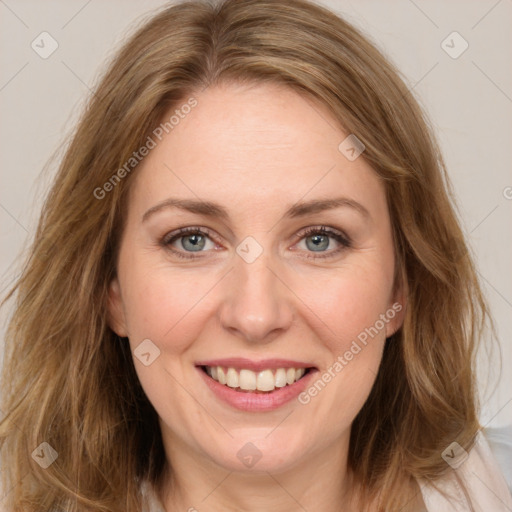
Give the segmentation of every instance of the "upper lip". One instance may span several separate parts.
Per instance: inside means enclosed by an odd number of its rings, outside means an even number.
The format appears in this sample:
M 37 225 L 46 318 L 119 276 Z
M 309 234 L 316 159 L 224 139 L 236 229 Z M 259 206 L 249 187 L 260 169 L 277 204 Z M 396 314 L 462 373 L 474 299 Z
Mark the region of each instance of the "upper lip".
M 245 358 L 235 357 L 231 358 L 227 358 L 201 361 L 196 363 L 196 366 L 218 366 L 227 368 L 231 367 L 233 368 L 248 369 L 256 372 L 267 369 L 290 368 L 315 368 L 315 366 L 310 363 L 286 359 L 275 358 L 256 361 Z

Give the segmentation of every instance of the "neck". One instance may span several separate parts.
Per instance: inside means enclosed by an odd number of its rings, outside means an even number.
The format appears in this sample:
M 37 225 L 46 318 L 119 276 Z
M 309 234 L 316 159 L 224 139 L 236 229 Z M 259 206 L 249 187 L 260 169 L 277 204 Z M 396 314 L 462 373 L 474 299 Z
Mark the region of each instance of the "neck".
M 220 510 L 228 512 L 271 510 L 278 512 L 286 512 L 310 510 L 321 510 L 325 512 L 351 512 L 357 508 L 351 506 L 354 487 L 352 473 L 347 469 L 348 437 L 337 444 L 334 450 L 332 444 L 324 450 L 301 460 L 296 466 L 280 472 L 264 471 L 250 471 L 244 472 L 230 471 L 205 458 L 191 452 L 189 447 L 174 443 L 167 458 L 173 461 L 173 471 L 168 468 L 162 482 L 162 488 L 157 491 L 167 512 L 188 511 L 214 512 Z

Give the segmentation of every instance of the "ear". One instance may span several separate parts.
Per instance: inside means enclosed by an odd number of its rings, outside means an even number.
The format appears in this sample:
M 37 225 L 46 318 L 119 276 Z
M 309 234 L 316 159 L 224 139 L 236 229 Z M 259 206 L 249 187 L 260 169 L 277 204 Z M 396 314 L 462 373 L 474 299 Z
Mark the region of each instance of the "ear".
M 403 325 L 407 303 L 408 291 L 408 284 L 405 276 L 402 272 L 397 278 L 394 286 L 391 300 L 388 305 L 388 309 L 386 315 L 390 320 L 386 324 L 386 338 L 388 338 L 397 332 L 401 327 Z
M 119 282 L 117 276 L 111 280 L 109 287 L 107 308 L 108 310 L 108 323 L 111 329 L 120 337 L 126 337 L 128 336 L 121 292 Z

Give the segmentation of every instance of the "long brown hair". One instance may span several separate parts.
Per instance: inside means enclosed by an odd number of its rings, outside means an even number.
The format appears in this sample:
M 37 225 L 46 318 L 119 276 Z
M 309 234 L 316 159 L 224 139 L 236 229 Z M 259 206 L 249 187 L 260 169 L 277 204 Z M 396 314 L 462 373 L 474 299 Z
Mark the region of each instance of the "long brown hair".
M 437 479 L 449 468 L 440 455 L 453 440 L 469 450 L 478 427 L 473 355 L 489 315 L 453 204 L 445 166 L 430 125 L 396 69 L 358 30 L 326 9 L 305 0 L 230 0 L 212 3 L 193 0 L 165 7 L 144 24 L 119 51 L 86 107 L 45 202 L 35 238 L 22 273 L 5 300 L 15 299 L 14 312 L 7 331 L 1 392 L 5 418 L 0 423 L 3 487 L 10 491 L 6 500 L 13 511 L 31 512 L 45 510 L 133 512 L 141 510 L 140 482 L 147 479 L 157 486 L 162 476 L 165 462 L 158 417 L 141 388 L 128 346 L 109 328 L 106 310 L 108 286 L 116 271 L 116 258 L 129 190 L 136 167 L 112 178 L 154 131 L 170 108 L 181 104 L 201 90 L 223 82 L 283 84 L 327 106 L 345 132 L 355 134 L 366 146 L 363 156 L 385 184 L 396 249 L 397 275 L 407 286 L 407 310 L 403 326 L 387 343 L 373 391 L 352 425 L 349 464 L 368 496 L 378 496 L 383 510 L 397 509 L 405 502 L 404 485 L 418 478 Z M 44 470 L 32 455 L 45 441 L 59 456 Z

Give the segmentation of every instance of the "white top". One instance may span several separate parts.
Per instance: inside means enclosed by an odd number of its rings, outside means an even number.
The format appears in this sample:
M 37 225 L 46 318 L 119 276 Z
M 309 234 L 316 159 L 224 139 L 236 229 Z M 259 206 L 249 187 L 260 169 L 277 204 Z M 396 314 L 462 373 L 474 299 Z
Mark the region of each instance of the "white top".
M 456 446 L 447 449 L 443 453 L 444 460 L 454 460 L 453 469 L 442 479 L 438 481 L 437 486 L 448 494 L 449 498 L 423 480 L 419 482 L 423 498 L 428 512 L 512 512 L 512 497 L 511 493 L 512 481 L 507 484 L 504 475 L 512 470 L 512 459 L 507 460 L 505 465 L 499 466 L 490 448 L 490 443 L 496 453 L 504 453 L 511 449 L 512 438 L 507 441 L 498 439 L 494 434 L 502 429 L 489 429 L 490 433 L 486 432 L 487 440 L 481 432 L 477 433 L 476 442 L 472 450 L 467 454 L 458 450 Z M 470 496 L 465 496 L 458 481 L 463 481 Z
M 512 456 L 512 426 L 502 429 L 489 429 L 485 431 L 486 438 L 480 431 L 476 437 L 476 442 L 469 455 L 456 445 L 451 445 L 443 453 L 443 458 L 452 466 L 452 470 L 443 478 L 437 481 L 438 490 L 426 481 L 418 481 L 426 508 L 427 512 L 512 512 Z M 149 485 L 145 481 L 140 490 L 146 498 L 146 507 L 143 512 L 166 512 Z M 469 493 L 467 498 L 457 480 L 463 481 Z M 505 480 L 504 474 L 508 474 L 509 482 Z M 497 463 L 496 458 L 501 462 L 501 468 Z M 495 458 L 493 452 L 501 455 Z M 417 512 L 426 512 L 422 509 Z

